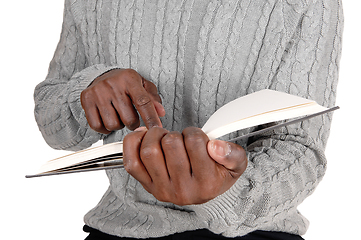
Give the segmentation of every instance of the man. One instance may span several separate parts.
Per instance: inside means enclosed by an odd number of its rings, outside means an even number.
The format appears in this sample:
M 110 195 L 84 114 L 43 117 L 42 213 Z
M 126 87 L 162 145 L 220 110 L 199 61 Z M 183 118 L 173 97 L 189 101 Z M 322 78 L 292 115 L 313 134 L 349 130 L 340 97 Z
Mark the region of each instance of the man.
M 209 141 L 204 133 L 199 129 L 216 109 L 235 98 L 266 88 L 282 91 L 313 99 L 325 106 L 334 105 L 343 21 L 341 4 L 339 0 L 293 1 L 252 1 L 248 0 L 212 1 L 197 1 L 191 0 L 175 1 L 66 0 L 63 29 L 59 44 L 49 69 L 47 79 L 38 85 L 35 91 L 35 116 L 45 140 L 54 148 L 75 150 L 82 149 L 103 138 L 106 143 L 124 140 L 124 154 L 125 170 L 107 170 L 110 186 L 98 205 L 85 216 L 85 230 L 91 233 L 87 239 L 150 238 L 182 238 L 187 237 L 255 239 L 301 239 L 309 223 L 297 210 L 297 206 L 312 193 L 324 174 L 326 163 L 324 152 L 332 116 L 319 117 L 234 144 L 224 141 Z M 147 128 L 139 128 L 141 118 Z M 255 128 L 244 130 L 249 133 Z

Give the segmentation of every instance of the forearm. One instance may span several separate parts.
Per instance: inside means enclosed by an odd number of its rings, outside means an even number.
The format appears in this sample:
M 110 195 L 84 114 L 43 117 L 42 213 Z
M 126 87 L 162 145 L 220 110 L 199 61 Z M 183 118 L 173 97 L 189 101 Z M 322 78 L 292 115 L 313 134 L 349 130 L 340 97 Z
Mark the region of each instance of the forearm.
M 89 128 L 85 115 L 80 102 L 80 94 L 95 78 L 111 69 L 118 67 L 114 66 L 110 67 L 101 64 L 88 66 L 84 47 L 81 42 L 81 34 L 74 20 L 70 2 L 66 1 L 64 9 L 64 17 L 60 40 L 49 67 L 49 71 L 45 80 L 36 86 L 34 94 L 35 108 L 34 113 L 39 128 L 46 142 L 52 147 L 58 149 L 77 150 L 88 147 L 93 143 L 100 139 L 102 136 Z
M 34 95 L 35 105 L 35 117 L 39 128 L 46 142 L 52 147 L 56 149 L 77 150 L 89 147 L 95 142 L 102 138 L 102 135 L 92 130 L 89 126 L 80 102 L 80 94 L 95 78 L 103 73 L 108 71 L 114 68 L 101 65 L 95 65 L 85 69 L 68 79 L 47 79 L 36 87 Z
M 249 140 L 247 148 L 249 162 L 247 170 L 230 190 L 218 197 L 204 204 L 191 206 L 192 210 L 206 222 L 210 229 L 228 236 L 235 236 L 241 232 L 250 232 L 262 225 L 263 230 L 273 229 L 286 230 L 284 224 L 288 223 L 295 233 L 303 234 L 307 227 L 307 220 L 297 224 L 286 218 L 296 214 L 300 218 L 297 207 L 305 198 L 311 194 L 325 174 L 326 166 L 326 160 L 324 152 L 330 130 L 332 113 L 303 122 L 276 130 Z M 342 11 L 338 1 L 316 1 L 305 13 L 300 15 L 300 21 L 295 33 L 285 51 L 277 71 L 270 84 L 270 88 L 290 93 L 315 100 L 320 104 L 328 107 L 335 104 L 335 94 L 338 77 L 338 69 L 341 46 L 340 42 L 342 30 Z

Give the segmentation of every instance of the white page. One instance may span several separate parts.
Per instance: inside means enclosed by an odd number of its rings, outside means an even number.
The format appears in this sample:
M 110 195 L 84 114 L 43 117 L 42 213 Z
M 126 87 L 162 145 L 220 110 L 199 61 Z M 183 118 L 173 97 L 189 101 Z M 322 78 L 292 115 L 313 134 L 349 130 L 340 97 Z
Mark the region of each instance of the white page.
M 45 164 L 40 168 L 40 172 L 46 172 L 61 168 L 68 167 L 82 162 L 107 155 L 119 153 L 123 153 L 123 143 L 121 142 L 113 142 L 115 143 L 111 143 L 104 145 L 76 152 L 59 158 L 54 159 L 50 161 Z
M 202 129 L 208 136 L 211 139 L 215 139 L 231 132 L 266 123 L 288 119 L 323 111 L 327 109 L 319 105 L 314 101 L 281 92 L 266 89 L 239 98 L 226 104 L 215 112 L 208 120 Z

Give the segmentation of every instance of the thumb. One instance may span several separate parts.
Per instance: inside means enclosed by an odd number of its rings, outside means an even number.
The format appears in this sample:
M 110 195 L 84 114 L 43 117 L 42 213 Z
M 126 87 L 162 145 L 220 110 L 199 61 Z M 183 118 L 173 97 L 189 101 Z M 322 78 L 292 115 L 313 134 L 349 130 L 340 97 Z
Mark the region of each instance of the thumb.
M 246 170 L 247 164 L 247 158 L 245 150 L 240 146 L 234 143 L 218 140 L 210 140 L 207 145 L 208 153 L 213 160 L 222 165 L 229 170 L 241 174 Z

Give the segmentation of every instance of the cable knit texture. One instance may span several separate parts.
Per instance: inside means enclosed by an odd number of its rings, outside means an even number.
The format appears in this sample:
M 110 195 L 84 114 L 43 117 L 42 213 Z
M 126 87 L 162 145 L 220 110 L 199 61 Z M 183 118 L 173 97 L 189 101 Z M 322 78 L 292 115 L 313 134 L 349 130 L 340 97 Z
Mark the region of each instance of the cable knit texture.
M 90 129 L 80 103 L 80 94 L 97 76 L 116 68 L 132 68 L 157 85 L 167 113 L 162 122 L 166 129 L 179 131 L 188 126 L 201 127 L 214 111 L 231 100 L 259 90 L 269 88 L 316 100 L 320 104 L 329 107 L 335 103 L 343 23 L 341 0 L 115 0 L 66 0 L 61 38 L 50 66 L 48 77 L 35 88 L 35 116 L 40 130 L 48 144 L 57 149 L 77 150 L 86 148 L 102 138 L 105 143 L 122 140 L 128 130 L 117 131 L 105 136 Z M 121 169 L 106 171 L 111 184 L 101 201 L 85 217 L 86 224 L 111 235 L 142 238 L 162 236 L 184 231 L 205 228 L 228 237 L 241 236 L 255 230 L 283 231 L 298 234 L 305 234 L 309 222 L 298 212 L 297 207 L 305 198 L 311 194 L 325 173 L 326 163 L 324 152 L 330 129 L 331 119 L 330 114 L 279 129 L 239 143 L 247 150 L 249 162 L 247 170 L 228 191 L 207 203 L 182 207 L 158 201 L 141 187 L 138 182 Z M 252 128 L 233 133 L 229 137 L 256 130 Z

